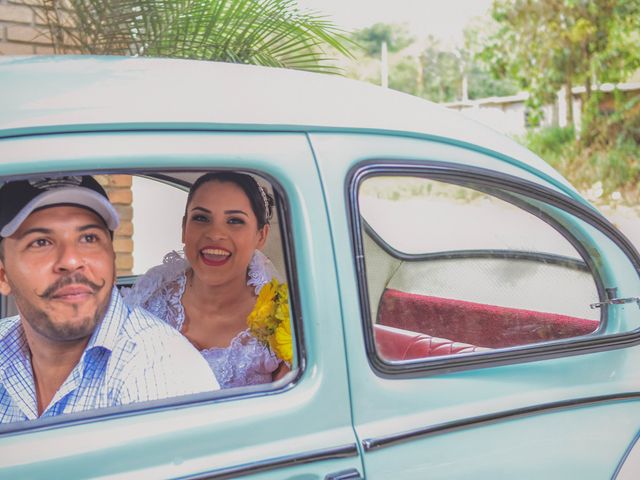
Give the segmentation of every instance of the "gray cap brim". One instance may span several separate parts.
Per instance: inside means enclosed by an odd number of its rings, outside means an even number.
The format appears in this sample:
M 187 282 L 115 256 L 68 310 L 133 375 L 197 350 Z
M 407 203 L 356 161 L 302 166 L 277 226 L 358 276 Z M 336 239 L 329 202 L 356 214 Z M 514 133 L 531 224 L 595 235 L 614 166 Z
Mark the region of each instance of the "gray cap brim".
M 67 188 L 63 187 L 49 190 L 38 196 L 25 205 L 20 211 L 9 223 L 4 226 L 0 232 L 0 237 L 8 237 L 14 234 L 20 226 L 33 211 L 44 207 L 65 204 L 69 204 L 91 209 L 103 219 L 109 230 L 113 231 L 116 230 L 119 224 L 119 217 L 117 212 L 108 199 L 96 192 L 88 188 L 82 187 L 71 187 Z

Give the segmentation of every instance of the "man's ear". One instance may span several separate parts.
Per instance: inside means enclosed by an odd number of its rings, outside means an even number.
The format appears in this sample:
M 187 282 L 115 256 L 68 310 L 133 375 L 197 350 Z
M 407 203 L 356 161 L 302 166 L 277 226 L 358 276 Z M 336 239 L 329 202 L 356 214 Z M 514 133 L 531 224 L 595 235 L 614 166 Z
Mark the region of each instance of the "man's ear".
M 1 259 L 0 261 L 0 294 L 7 296 L 11 293 L 11 288 L 7 279 L 4 263 Z
M 112 286 L 116 286 L 117 284 L 118 275 L 117 268 L 117 260 L 116 255 L 114 255 L 113 260 L 113 275 Z

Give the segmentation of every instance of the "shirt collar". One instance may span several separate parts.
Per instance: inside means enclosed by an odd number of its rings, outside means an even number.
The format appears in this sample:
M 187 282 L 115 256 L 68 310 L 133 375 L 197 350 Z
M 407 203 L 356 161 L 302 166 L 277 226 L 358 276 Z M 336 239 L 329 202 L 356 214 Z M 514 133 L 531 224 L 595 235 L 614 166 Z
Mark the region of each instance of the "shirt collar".
M 101 347 L 111 351 L 115 348 L 120 332 L 126 319 L 129 315 L 129 311 L 116 288 L 114 287 L 111 292 L 109 304 L 105 313 L 91 337 L 84 353 L 96 347 Z M 31 356 L 19 315 L 0 320 L 0 356 L 0 379 L 4 375 L 4 371 L 11 365 L 17 362 L 25 362 Z
M 129 311 L 124 302 L 118 290 L 114 287 L 111 292 L 109 304 L 103 317 L 90 339 L 85 352 L 97 347 L 102 347 L 110 351 L 114 349 L 118 340 L 119 335 L 125 321 L 129 315 Z

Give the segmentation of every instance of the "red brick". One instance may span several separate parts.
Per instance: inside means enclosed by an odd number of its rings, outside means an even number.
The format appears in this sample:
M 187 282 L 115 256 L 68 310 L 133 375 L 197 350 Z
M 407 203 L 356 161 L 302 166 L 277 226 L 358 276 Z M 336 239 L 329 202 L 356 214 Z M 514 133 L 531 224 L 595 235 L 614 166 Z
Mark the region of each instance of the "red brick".
M 21 26 L 7 26 L 7 39 L 10 41 L 14 41 L 30 43 L 50 44 L 52 43 L 50 39 L 49 32 L 44 29 L 37 29 L 33 27 Z
M 126 175 L 123 174 L 119 175 L 108 175 L 108 185 L 115 187 L 130 187 L 132 184 L 132 179 L 131 175 Z
M 42 0 L 11 0 L 7 3 L 10 5 L 27 5 L 38 6 L 42 5 Z
M 133 226 L 132 222 L 128 221 L 124 222 L 122 222 L 116 231 L 116 235 L 122 237 L 131 237 L 133 234 L 134 229 Z
M 33 55 L 35 52 L 35 48 L 31 45 L 8 42 L 6 43 L 0 43 L 0 53 L 4 55 Z
M 133 267 L 133 256 L 128 253 L 121 253 L 116 256 L 116 269 L 118 270 L 118 274 L 130 274 Z
M 109 176 L 107 175 L 94 175 L 94 177 L 99 184 L 104 187 L 108 186 L 109 182 Z
M 115 205 L 115 208 L 118 213 L 120 217 L 121 221 L 128 221 L 132 220 L 133 216 L 133 207 L 129 205 L 128 206 L 120 205 Z
M 10 4 L 8 5 L 0 5 L 0 21 L 21 23 L 25 23 L 31 25 L 34 19 L 34 15 L 32 10 L 28 6 L 20 5 Z
M 132 184 L 132 179 L 131 175 L 121 174 L 115 174 L 111 175 L 94 175 L 97 181 L 106 188 L 113 187 L 130 187 Z
M 130 238 L 123 238 L 115 237 L 113 243 L 115 252 L 121 253 L 122 252 L 127 253 L 131 253 L 133 250 L 133 240 Z
M 35 48 L 35 53 L 41 55 L 51 55 L 55 54 L 55 49 L 51 46 L 40 45 L 36 45 Z
M 109 200 L 115 205 L 130 205 L 132 202 L 132 193 L 130 189 L 124 188 L 117 188 L 115 189 L 111 188 L 108 192 Z

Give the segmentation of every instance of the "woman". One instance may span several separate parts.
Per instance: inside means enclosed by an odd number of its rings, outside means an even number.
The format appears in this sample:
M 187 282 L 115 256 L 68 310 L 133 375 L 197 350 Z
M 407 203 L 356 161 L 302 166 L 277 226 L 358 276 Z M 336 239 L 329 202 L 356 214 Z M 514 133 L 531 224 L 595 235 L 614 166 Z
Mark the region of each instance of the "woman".
M 258 340 L 247 327 L 247 319 L 253 312 L 260 289 L 278 276 L 270 261 L 260 251 L 269 235 L 269 221 L 272 215 L 273 199 L 251 176 L 234 172 L 212 172 L 199 177 L 190 189 L 182 225 L 182 237 L 185 259 L 174 251 L 165 256 L 164 263 L 149 270 L 130 290 L 123 292 L 129 306 L 142 306 L 176 328 L 199 349 L 212 368 L 222 388 L 270 382 L 288 371 L 288 366 L 274 354 L 263 339 Z

